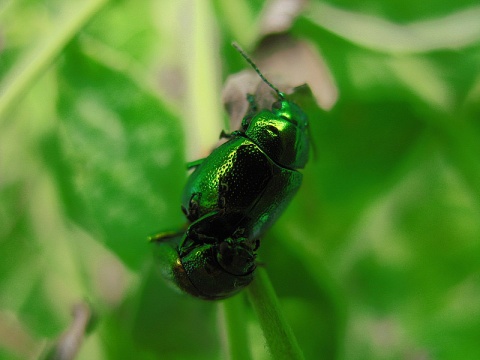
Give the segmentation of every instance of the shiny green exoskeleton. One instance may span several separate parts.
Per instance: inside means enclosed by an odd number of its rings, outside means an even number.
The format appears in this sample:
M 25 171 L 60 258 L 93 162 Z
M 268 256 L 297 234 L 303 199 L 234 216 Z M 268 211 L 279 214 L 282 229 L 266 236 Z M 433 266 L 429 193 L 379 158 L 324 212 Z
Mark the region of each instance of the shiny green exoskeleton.
M 217 148 L 206 158 L 195 163 L 195 169 L 190 176 L 183 192 L 182 209 L 188 221 L 186 228 L 178 232 L 162 233 L 150 239 L 156 244 L 163 275 L 183 291 L 203 299 L 221 299 L 234 295 L 252 281 L 256 266 L 255 259 L 261 236 L 279 217 L 299 188 L 302 180 L 302 174 L 296 170 L 304 168 L 308 158 L 309 150 L 308 123 L 306 114 L 266 79 L 243 51 L 237 48 L 259 75 L 276 93 L 278 100 L 272 104 L 271 109 L 258 110 L 253 96 L 247 95 L 250 109 L 242 122 L 242 129 L 225 136 L 229 140 Z

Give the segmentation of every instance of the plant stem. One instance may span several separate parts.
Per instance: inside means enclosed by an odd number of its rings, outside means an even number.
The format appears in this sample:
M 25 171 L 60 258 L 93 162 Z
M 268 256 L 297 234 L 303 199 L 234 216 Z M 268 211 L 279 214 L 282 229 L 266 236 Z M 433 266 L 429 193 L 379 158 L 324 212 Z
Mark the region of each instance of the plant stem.
M 0 121 L 5 118 L 8 112 L 25 94 L 54 61 L 63 49 L 79 32 L 91 19 L 95 15 L 107 4 L 108 0 L 92 0 L 76 11 L 72 12 L 74 15 L 59 26 L 57 32 L 53 35 L 37 48 L 29 51 L 7 75 L 0 87 Z
M 265 270 L 260 267 L 257 271 L 256 277 L 252 283 L 248 288 L 249 299 L 257 315 L 271 355 L 273 359 L 281 360 L 304 359 L 303 355 L 295 337 L 290 327 L 286 321 L 280 308 L 279 302 L 272 285 Z
M 220 77 L 218 51 L 218 42 L 216 38 L 218 31 L 211 3 L 207 1 L 184 1 L 183 3 L 188 4 L 188 8 L 182 16 L 189 20 L 180 40 L 184 47 L 182 50 L 187 82 L 185 124 L 187 151 L 187 161 L 193 161 L 210 153 L 212 147 L 218 139 L 218 133 L 223 127 L 222 105 L 220 101 L 219 81 Z
M 220 318 L 220 327 L 225 335 L 224 338 L 224 346 L 225 352 L 230 360 L 250 360 L 251 356 L 249 344 L 246 330 L 245 311 L 244 296 L 238 295 L 231 298 L 219 302 Z

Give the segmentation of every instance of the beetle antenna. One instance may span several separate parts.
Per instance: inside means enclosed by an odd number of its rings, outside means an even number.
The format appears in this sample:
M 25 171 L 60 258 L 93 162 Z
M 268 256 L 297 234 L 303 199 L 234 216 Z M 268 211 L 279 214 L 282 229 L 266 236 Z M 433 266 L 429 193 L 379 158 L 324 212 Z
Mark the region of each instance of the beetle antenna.
M 285 99 L 285 95 L 282 92 L 269 81 L 267 80 L 253 61 L 243 50 L 236 42 L 233 42 L 232 45 L 244 58 L 252 67 L 255 71 L 266 84 L 274 90 L 281 99 Z

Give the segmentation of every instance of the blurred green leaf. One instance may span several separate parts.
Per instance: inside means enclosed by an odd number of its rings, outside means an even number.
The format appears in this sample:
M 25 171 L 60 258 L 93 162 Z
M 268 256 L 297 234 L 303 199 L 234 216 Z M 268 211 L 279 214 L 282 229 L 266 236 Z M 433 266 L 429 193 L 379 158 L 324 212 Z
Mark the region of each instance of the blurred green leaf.
M 63 65 L 60 69 L 60 77 L 67 81 L 60 83 L 58 111 L 62 124 L 57 139 L 59 151 L 46 149 L 45 161 L 55 160 L 52 168 L 59 172 L 59 177 L 68 177 L 61 183 L 70 185 L 70 191 L 65 191 L 65 205 L 75 221 L 96 228 L 107 245 L 120 256 L 125 263 L 137 268 L 149 252 L 146 236 L 161 228 L 169 228 L 179 217 L 177 213 L 170 215 L 166 203 L 173 203 L 181 189 L 182 181 L 172 185 L 171 178 L 181 179 L 183 175 L 184 161 L 182 146 L 181 135 L 178 121 L 157 98 L 140 88 L 130 79 L 121 73 L 111 69 L 82 54 L 76 44 L 72 44 L 65 52 Z M 157 194 L 157 189 L 172 189 L 164 193 L 168 198 L 163 198 Z M 64 153 L 65 159 L 54 159 Z M 139 244 L 132 248 L 132 243 Z
M 200 9 L 184 1 L 90 1 L 81 13 L 73 2 L 24 0 L 0 4 L 0 115 L 0 254 L 0 358 L 10 359 L 35 358 L 69 326 L 71 305 L 87 298 L 99 321 L 82 345 L 78 359 L 208 359 L 225 357 L 225 329 L 218 325 L 222 318 L 218 303 L 201 301 L 177 294 L 157 276 L 146 238 L 153 232 L 181 227 L 180 195 L 186 176 L 184 161 L 213 145 L 221 122 L 220 86 L 226 76 L 247 66 L 229 44 L 235 39 L 247 47 L 256 39 L 264 1 L 203 2 Z M 480 331 L 480 222 L 480 147 L 480 40 L 477 2 L 353 1 L 320 2 L 312 0 L 306 12 L 293 24 L 292 35 L 310 42 L 319 50 L 331 72 L 339 92 L 339 101 L 328 114 L 305 103 L 317 152 L 305 169 L 303 186 L 288 209 L 262 241 L 261 258 L 305 358 L 345 359 L 396 359 L 400 358 L 479 359 L 478 335 Z M 232 301 L 243 308 L 241 320 L 232 321 L 253 359 L 268 358 L 258 320 L 243 293 Z

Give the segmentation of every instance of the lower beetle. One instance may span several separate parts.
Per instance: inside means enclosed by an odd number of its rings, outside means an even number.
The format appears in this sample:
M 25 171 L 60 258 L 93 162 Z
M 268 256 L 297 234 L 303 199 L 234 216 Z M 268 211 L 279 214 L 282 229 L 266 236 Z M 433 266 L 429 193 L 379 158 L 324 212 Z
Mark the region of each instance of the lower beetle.
M 181 290 L 197 297 L 210 300 L 226 298 L 237 293 L 252 281 L 256 266 L 255 259 L 261 236 L 279 217 L 301 185 L 303 175 L 297 170 L 303 168 L 308 160 L 309 150 L 308 123 L 307 116 L 298 105 L 288 100 L 286 95 L 267 80 L 253 62 L 239 47 L 233 44 L 262 79 L 275 93 L 278 100 L 272 104 L 271 109 L 258 109 L 254 96 L 248 94 L 249 109 L 242 121 L 241 129 L 228 134 L 222 133 L 228 140 L 213 151 L 207 158 L 194 162 L 195 169 L 189 177 L 183 193 L 182 209 L 188 221 L 184 230 L 157 234 L 149 239 L 157 245 L 157 254 L 160 261 L 162 274 Z

